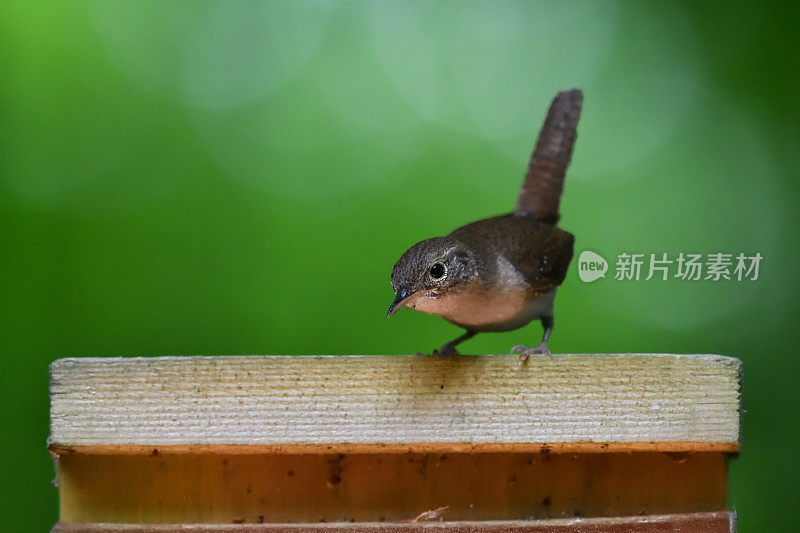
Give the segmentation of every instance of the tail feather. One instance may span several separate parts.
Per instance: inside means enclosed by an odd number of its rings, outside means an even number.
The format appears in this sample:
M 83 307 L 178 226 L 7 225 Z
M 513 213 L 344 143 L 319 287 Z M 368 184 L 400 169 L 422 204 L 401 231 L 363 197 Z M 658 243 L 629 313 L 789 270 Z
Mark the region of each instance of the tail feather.
M 579 88 L 557 93 L 552 102 L 540 132 L 521 188 L 515 213 L 518 216 L 531 217 L 539 221 L 555 225 L 559 218 L 558 208 L 563 188 L 564 177 L 570 160 L 576 135 L 576 128 L 581 109 L 583 94 Z

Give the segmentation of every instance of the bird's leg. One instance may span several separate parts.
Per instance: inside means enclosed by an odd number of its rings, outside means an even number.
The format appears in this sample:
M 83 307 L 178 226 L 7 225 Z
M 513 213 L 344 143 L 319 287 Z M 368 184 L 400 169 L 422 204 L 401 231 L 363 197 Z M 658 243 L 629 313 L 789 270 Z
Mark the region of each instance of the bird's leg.
M 459 355 L 459 354 L 455 347 L 460 343 L 471 338 L 477 334 L 477 331 L 467 330 L 464 334 L 453 340 L 443 345 L 437 350 L 433 350 L 433 355 Z
M 511 352 L 513 355 L 516 351 L 520 351 L 518 360 L 522 362 L 527 361 L 530 355 L 541 354 L 551 356 L 548 346 L 548 340 L 553 328 L 553 316 L 548 315 L 541 317 L 541 321 L 544 328 L 544 333 L 541 342 L 534 348 L 527 348 L 523 345 L 517 345 L 512 348 Z

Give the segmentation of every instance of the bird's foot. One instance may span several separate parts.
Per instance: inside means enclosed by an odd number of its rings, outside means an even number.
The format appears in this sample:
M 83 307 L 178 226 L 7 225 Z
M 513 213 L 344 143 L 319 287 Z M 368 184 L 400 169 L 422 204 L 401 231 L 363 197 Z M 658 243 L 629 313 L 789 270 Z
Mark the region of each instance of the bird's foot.
M 510 353 L 513 355 L 517 352 L 519 352 L 518 360 L 521 362 L 526 362 L 531 355 L 546 355 L 551 358 L 551 353 L 545 341 L 541 341 L 535 348 L 528 348 L 524 345 L 517 345 L 512 348 Z
M 446 343 L 438 349 L 433 350 L 432 355 L 460 355 L 460 353 L 456 350 L 455 346 L 450 343 Z

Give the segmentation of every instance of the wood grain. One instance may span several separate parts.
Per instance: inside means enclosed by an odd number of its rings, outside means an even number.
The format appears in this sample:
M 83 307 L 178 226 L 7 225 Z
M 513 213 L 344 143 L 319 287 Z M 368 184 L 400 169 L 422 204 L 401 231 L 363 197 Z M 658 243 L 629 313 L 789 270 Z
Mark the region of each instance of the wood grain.
M 738 448 L 739 431 L 740 361 L 716 355 L 587 354 L 535 358 L 522 365 L 512 356 L 251 356 L 138 358 L 63 358 L 51 364 L 51 429 L 49 443 L 56 451 L 85 446 L 183 447 L 202 446 L 277 446 L 285 451 L 341 445 L 374 447 L 407 446 L 422 452 L 426 446 L 522 446 L 521 451 L 557 443 L 602 446 L 643 443 L 675 443 L 678 451 L 708 444 L 711 449 L 734 451 Z
M 434 442 L 399 444 L 341 443 L 329 444 L 289 444 L 233 445 L 211 444 L 146 446 L 142 445 L 95 445 L 75 446 L 49 445 L 49 451 L 53 457 L 69 454 L 96 455 L 168 455 L 191 454 L 198 455 L 323 454 L 339 453 L 346 454 L 366 454 L 370 453 L 387 454 L 420 453 L 545 453 L 562 454 L 654 452 L 676 453 L 715 452 L 736 453 L 739 449 L 738 443 L 694 442 L 665 442 L 661 441 L 641 442 L 575 442 L 536 443 L 462 443 Z
M 181 524 L 148 525 L 130 524 L 93 524 L 59 523 L 53 528 L 52 533 L 163 533 L 175 531 L 190 533 L 412 533 L 435 531 L 443 533 L 644 533 L 734 533 L 736 529 L 736 515 L 733 511 L 668 515 L 603 518 L 581 518 L 526 521 L 448 522 L 388 523 L 286 524 L 263 525 L 249 524 L 209 524 L 205 525 Z
M 726 456 L 721 453 L 651 453 L 549 454 L 460 453 L 452 454 L 406 454 L 216 455 L 62 455 L 58 461 L 61 520 L 66 522 L 221 523 L 342 522 L 399 521 L 412 519 L 425 511 L 447 506 L 441 516 L 446 520 L 504 520 L 720 511 L 726 509 L 727 493 Z

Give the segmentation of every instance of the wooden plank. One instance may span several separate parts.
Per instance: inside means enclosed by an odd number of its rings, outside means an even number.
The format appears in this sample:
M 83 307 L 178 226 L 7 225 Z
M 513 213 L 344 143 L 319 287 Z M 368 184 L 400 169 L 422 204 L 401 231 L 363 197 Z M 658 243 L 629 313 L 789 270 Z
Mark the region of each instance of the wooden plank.
M 725 510 L 727 501 L 726 455 L 722 453 L 637 453 L 567 454 L 540 453 L 530 454 L 485 453 L 429 454 L 346 454 L 124 455 L 65 454 L 58 458 L 60 517 L 63 522 L 178 523 L 397 521 L 414 518 L 426 510 L 447 507 L 441 516 L 447 520 L 504 520 L 580 516 L 584 517 L 693 512 Z
M 87 446 L 192 446 L 219 445 L 300 446 L 296 451 L 305 453 L 303 446 L 358 445 L 379 453 L 386 444 L 445 450 L 441 445 L 532 445 L 529 451 L 548 443 L 686 443 L 689 451 L 700 443 L 711 443 L 723 450 L 736 450 L 739 436 L 739 360 L 713 355 L 622 354 L 618 355 L 562 355 L 534 358 L 522 365 L 512 356 L 293 356 L 126 358 L 68 358 L 51 364 L 51 432 L 49 443 L 59 449 Z
M 606 518 L 580 518 L 533 521 L 448 522 L 384 523 L 309 524 L 258 525 L 252 524 L 214 524 L 204 525 L 182 524 L 146 525 L 132 524 L 89 524 L 59 523 L 53 528 L 52 533 L 163 533 L 179 530 L 186 533 L 370 533 L 418 533 L 424 531 L 434 531 L 442 533 L 654 533 L 734 533 L 736 529 L 736 514 L 732 512 L 713 512 L 671 515 Z
M 658 442 L 566 442 L 544 443 L 440 443 L 436 442 L 401 444 L 338 443 L 330 444 L 276 444 L 254 445 L 177 445 L 155 446 L 131 445 L 102 445 L 72 446 L 50 445 L 48 450 L 55 457 L 67 454 L 102 455 L 165 455 L 188 454 L 221 455 L 286 454 L 329 454 L 333 453 L 352 454 L 378 453 L 382 454 L 423 453 L 551 453 L 555 454 L 570 453 L 620 453 L 643 452 L 672 452 L 676 453 L 715 452 L 736 453 L 739 449 L 738 443 L 694 442 Z

